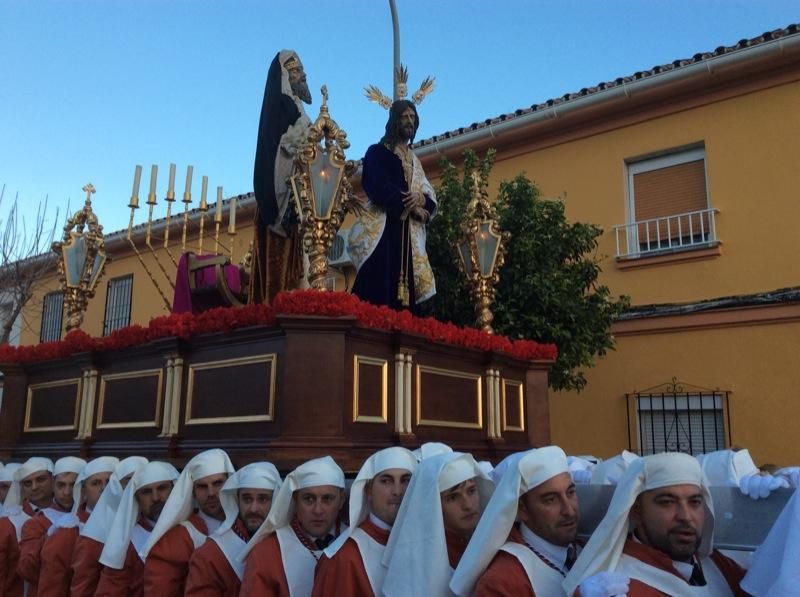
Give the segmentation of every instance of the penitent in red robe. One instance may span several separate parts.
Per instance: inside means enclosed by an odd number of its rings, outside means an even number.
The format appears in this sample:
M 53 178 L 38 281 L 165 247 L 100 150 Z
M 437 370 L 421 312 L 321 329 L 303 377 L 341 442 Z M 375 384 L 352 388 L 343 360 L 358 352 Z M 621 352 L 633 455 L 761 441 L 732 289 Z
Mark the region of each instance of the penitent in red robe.
M 475 597 L 503 597 L 509 595 L 524 597 L 535 597 L 535 593 L 525 570 L 519 559 L 510 553 L 503 551 L 498 551 L 478 581 L 475 588 Z M 510 534 L 508 540 L 525 545 L 518 530 L 513 529 Z
M 72 570 L 71 566 L 73 553 L 80 530 L 78 526 L 58 528 L 53 534 L 47 537 L 41 551 L 41 565 L 38 586 L 38 597 L 62 597 L 70 594 L 70 584 L 72 576 Z M 82 524 L 88 520 L 89 513 L 83 508 L 77 512 L 78 519 Z
M 41 510 L 23 525 L 21 537 L 19 544 L 20 554 L 17 570 L 18 574 L 27 584 L 26 597 L 36 597 L 38 593 L 38 584 L 41 565 L 41 552 L 49 529 L 57 518 L 69 512 L 69 510 L 60 507 L 54 500 L 51 506 Z
M 183 525 L 178 524 L 165 533 L 152 548 L 147 556 L 144 569 L 144 590 L 146 595 L 165 597 L 183 597 L 186 581 L 189 570 L 189 561 L 195 549 L 195 544 L 189 531 Z M 201 517 L 195 513 L 186 520 L 202 535 L 208 535 L 208 527 Z
M 122 570 L 109 567 L 103 567 L 95 594 L 96 597 L 144 597 L 144 585 L 143 581 L 144 571 L 144 565 L 133 544 L 129 543 L 124 564 Z
M 186 582 L 185 595 L 193 597 L 237 597 L 240 593 L 241 581 L 232 567 L 220 546 L 215 540 L 209 540 L 194 552 L 189 563 L 189 571 Z M 249 537 L 249 533 L 241 520 L 237 519 L 232 530 L 242 539 L 241 548 L 245 546 L 245 537 Z
M 4 597 L 22 597 L 24 590 L 24 584 L 17 572 L 17 567 L 20 555 L 17 527 L 10 516 L 0 518 L 0 594 Z M 22 504 L 21 511 L 13 516 L 14 522 L 21 527 L 27 519 L 35 515 L 34 507 L 25 499 Z
M 85 536 L 77 536 L 71 563 L 71 582 L 69 588 L 69 597 L 94 597 L 103 567 L 99 560 L 101 556 L 104 544 Z
M 370 582 L 360 550 L 354 538 L 349 538 L 331 559 L 322 556 L 316 568 L 314 586 L 312 597 L 328 597 L 338 595 L 346 595 L 350 597 L 374 597 L 374 592 Z M 377 543 L 384 546 L 388 543 L 389 531 L 379 528 L 368 519 L 358 526 Z
M 290 597 L 288 583 L 284 569 L 279 543 L 276 535 L 272 534 L 255 545 L 247 556 L 240 594 L 264 597 Z

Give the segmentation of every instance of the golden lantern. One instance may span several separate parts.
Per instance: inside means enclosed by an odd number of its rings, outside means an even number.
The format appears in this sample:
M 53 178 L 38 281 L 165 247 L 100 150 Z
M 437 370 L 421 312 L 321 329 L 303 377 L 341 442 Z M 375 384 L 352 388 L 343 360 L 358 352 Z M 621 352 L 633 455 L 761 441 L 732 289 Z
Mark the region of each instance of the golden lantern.
M 68 220 L 64 228 L 63 241 L 53 243 L 52 248 L 59 256 L 58 263 L 58 275 L 67 310 L 67 316 L 65 328 L 67 332 L 81 327 L 83 315 L 90 299 L 94 296 L 97 284 L 104 272 L 105 265 L 108 259 L 104 246 L 102 228 L 91 208 L 91 196 L 96 190 L 90 182 L 82 188 L 86 193 L 85 205 Z
M 458 252 L 462 270 L 467 277 L 475 303 L 477 326 L 488 333 L 493 333 L 491 324 L 493 319 L 491 309 L 495 296 L 495 286 L 499 281 L 499 271 L 504 263 L 505 253 L 505 244 L 510 237 L 510 233 L 499 231 L 496 211 L 488 200 L 485 183 L 476 171 L 473 175 L 473 189 L 474 195 L 467 207 L 464 219 L 461 224 L 461 236 L 458 243 Z
M 309 283 L 312 288 L 324 291 L 328 265 L 327 253 L 342 223 L 352 192 L 348 179 L 356 171 L 356 165 L 351 161 L 346 161 L 344 151 L 350 145 L 346 138 L 346 134 L 329 115 L 327 104 L 327 88 L 322 86 L 323 100 L 319 116 L 311 126 L 305 143 L 295 158 L 291 182 L 294 200 L 299 217 L 304 249 L 309 257 Z

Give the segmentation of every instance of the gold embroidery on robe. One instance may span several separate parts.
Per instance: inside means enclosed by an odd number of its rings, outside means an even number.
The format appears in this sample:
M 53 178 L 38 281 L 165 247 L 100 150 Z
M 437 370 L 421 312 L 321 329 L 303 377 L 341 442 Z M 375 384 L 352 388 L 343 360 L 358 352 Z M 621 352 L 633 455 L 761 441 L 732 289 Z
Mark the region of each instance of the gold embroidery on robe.
M 385 227 L 386 213 L 369 200 L 351 228 L 348 239 L 348 250 L 357 272 L 370 256 L 379 242 Z M 426 225 L 416 220 L 409 219 L 410 240 L 413 257 L 412 261 L 416 298 L 416 302 L 420 303 L 432 297 L 436 292 L 434 275 L 426 251 Z M 412 179 L 408 189 L 413 192 L 420 192 L 429 197 L 438 206 L 434 190 L 425 175 L 420 161 L 413 152 L 396 147 L 394 152 L 401 161 L 406 180 Z

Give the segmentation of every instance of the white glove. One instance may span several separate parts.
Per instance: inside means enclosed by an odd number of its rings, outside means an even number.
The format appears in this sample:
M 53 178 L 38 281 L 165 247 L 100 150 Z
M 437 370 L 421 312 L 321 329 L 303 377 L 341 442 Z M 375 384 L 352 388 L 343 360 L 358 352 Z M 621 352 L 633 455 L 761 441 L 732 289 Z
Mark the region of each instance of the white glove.
M 745 476 L 740 479 L 739 486 L 742 493 L 755 500 L 762 498 L 766 498 L 776 489 L 789 487 L 789 483 L 784 477 L 775 477 L 771 475 L 764 475 L 755 474 Z
M 587 578 L 580 584 L 579 589 L 581 597 L 615 597 L 627 595 L 629 587 L 630 578 L 622 573 L 608 571 L 600 572 Z
M 590 484 L 592 477 L 592 471 L 588 469 L 583 470 L 577 470 L 571 471 L 572 477 L 575 484 Z
M 800 467 L 796 466 L 790 467 L 785 467 L 778 470 L 775 474 L 776 477 L 783 478 L 787 480 L 792 488 L 797 488 L 800 484 Z

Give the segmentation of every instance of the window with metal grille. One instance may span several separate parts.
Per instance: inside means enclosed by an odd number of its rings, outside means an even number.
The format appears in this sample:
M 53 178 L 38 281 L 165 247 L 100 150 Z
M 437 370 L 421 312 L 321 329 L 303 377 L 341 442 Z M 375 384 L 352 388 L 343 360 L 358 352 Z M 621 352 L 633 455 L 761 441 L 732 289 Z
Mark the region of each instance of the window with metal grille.
M 723 449 L 730 445 L 729 429 L 731 425 L 726 423 L 728 392 L 691 387 L 673 380 L 670 384 L 627 395 L 629 407 L 629 448 L 643 455 L 665 452 L 683 452 L 695 455 Z M 631 424 L 630 413 L 635 416 L 635 430 Z
M 107 335 L 118 329 L 128 326 L 130 322 L 133 278 L 133 274 L 109 280 L 107 284 L 107 291 L 103 331 L 103 335 Z
M 717 242 L 715 210 L 710 208 L 707 191 L 705 153 L 703 147 L 677 151 L 661 156 L 627 162 L 629 223 L 622 226 L 616 226 L 618 257 L 627 257 L 645 255 L 651 253 L 686 249 Z
M 62 318 L 64 299 L 62 291 L 46 294 L 43 301 L 43 308 L 40 335 L 40 342 L 56 341 L 61 338 L 62 322 Z

